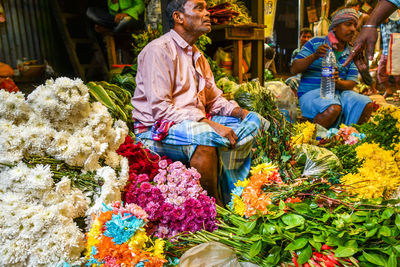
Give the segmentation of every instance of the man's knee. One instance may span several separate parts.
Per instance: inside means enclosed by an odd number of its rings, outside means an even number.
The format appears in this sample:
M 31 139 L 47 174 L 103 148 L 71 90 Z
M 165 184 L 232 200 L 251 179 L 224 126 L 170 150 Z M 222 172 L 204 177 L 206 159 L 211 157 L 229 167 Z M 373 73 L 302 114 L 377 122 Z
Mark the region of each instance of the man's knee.
M 336 104 L 328 107 L 322 114 L 331 118 L 338 118 L 342 111 L 342 107 L 340 105 L 336 105 Z
M 217 152 L 216 147 L 206 146 L 202 146 L 198 145 L 190 161 L 190 165 L 198 165 L 209 164 L 214 162 L 217 163 Z

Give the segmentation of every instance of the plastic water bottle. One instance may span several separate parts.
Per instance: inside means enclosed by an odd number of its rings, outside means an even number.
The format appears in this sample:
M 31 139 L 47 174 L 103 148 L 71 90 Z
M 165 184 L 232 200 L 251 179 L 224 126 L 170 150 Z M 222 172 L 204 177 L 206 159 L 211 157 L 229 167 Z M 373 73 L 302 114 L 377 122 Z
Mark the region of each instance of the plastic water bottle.
M 335 85 L 334 74 L 336 67 L 336 58 L 334 53 L 332 49 L 330 49 L 323 58 L 322 61 L 321 82 L 321 84 L 320 97 L 326 99 L 333 99 L 335 95 Z

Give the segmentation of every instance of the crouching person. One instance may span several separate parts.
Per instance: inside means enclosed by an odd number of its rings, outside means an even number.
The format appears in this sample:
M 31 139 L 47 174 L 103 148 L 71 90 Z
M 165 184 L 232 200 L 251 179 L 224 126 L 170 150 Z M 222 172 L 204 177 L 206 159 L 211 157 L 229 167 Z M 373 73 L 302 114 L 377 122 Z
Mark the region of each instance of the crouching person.
M 373 106 L 369 97 L 357 93 L 352 90 L 358 80 L 358 71 L 353 61 L 344 68 L 343 65 L 352 48 L 349 44 L 355 34 L 358 17 L 357 12 L 352 8 L 339 9 L 333 16 L 328 35 L 324 37 L 315 37 L 305 44 L 297 55 L 291 67 L 291 72 L 296 74 L 301 72 L 302 76 L 298 90 L 299 102 L 303 117 L 311 119 L 315 122 L 327 128 L 339 125 L 342 122 L 347 125 L 366 122 L 369 118 L 373 110 Z M 335 82 L 336 94 L 333 99 L 322 99 L 320 95 L 322 59 L 331 47 L 336 55 L 337 69 L 335 76 Z
M 233 187 L 233 183 L 240 179 L 244 179 L 249 174 L 251 150 L 255 135 L 266 122 L 262 117 L 255 113 L 240 108 L 236 102 L 226 100 L 222 95 L 222 91 L 216 87 L 211 69 L 206 59 L 194 44 L 199 37 L 211 30 L 210 15 L 206 8 L 206 2 L 202 0 L 172 0 L 167 7 L 167 13 L 171 30 L 159 38 L 151 42 L 143 49 L 138 58 L 138 72 L 136 77 L 137 87 L 131 102 L 135 108 L 132 114 L 135 121 L 135 132 L 137 139 L 146 145 L 155 152 L 186 163 L 197 169 L 202 176 L 200 180 L 202 186 L 213 196 L 218 200 L 218 176 L 221 184 L 225 189 L 222 201 L 226 203 L 230 198 L 229 190 Z

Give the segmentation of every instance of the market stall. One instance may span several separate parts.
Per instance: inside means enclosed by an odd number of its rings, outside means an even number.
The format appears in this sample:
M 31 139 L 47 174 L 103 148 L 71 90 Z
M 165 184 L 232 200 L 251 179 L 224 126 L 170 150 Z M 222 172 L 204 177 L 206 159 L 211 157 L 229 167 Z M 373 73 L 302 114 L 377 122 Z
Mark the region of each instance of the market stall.
M 83 81 L 79 78 L 61 77 L 47 80 L 28 94 L 11 90 L 0 90 L 0 266 L 243 266 L 398 266 L 400 259 L 400 108 L 386 103 L 374 104 L 374 111 L 369 121 L 360 125 L 341 125 L 337 128 L 326 129 L 301 117 L 293 91 L 282 81 L 266 71 L 263 78 L 247 81 L 230 75 L 209 56 L 207 58 L 218 86 L 226 98 L 236 101 L 241 108 L 260 114 L 269 122 L 269 127 L 262 129 L 252 146 L 251 170 L 246 179 L 237 181 L 230 195 L 230 202 L 220 207 L 201 185 L 201 174 L 187 162 L 175 161 L 152 151 L 135 136 L 131 100 L 136 87 L 137 57 L 144 47 L 162 34 L 159 29 L 150 28 L 132 36 L 132 55 L 134 62 L 107 81 Z M 219 28 L 235 41 L 249 39 L 256 42 L 262 40 L 265 28 L 247 24 L 241 28 L 232 24 L 237 11 L 231 9 L 217 12 L 216 20 L 229 22 L 213 28 Z M 215 40 L 203 35 L 195 44 L 203 53 Z

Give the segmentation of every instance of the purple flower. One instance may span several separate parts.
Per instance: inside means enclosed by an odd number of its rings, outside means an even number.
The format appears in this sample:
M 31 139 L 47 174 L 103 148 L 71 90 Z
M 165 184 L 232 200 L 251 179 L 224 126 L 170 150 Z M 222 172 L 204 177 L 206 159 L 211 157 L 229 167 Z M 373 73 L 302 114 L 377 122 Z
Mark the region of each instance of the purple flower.
M 175 208 L 173 212 L 173 216 L 176 220 L 180 220 L 184 219 L 185 215 L 184 210 L 180 208 Z
M 145 193 L 141 193 L 143 194 L 138 195 L 137 199 L 137 203 L 141 206 L 143 206 L 144 203 L 145 205 L 148 201 L 147 197 Z
M 197 202 L 194 198 L 190 198 L 186 200 L 184 204 L 185 209 L 187 208 L 191 208 L 195 206 Z
M 173 162 L 170 166 L 174 169 L 179 169 L 183 167 L 184 167 L 183 163 L 179 161 L 177 161 Z
M 140 189 L 142 192 L 147 192 L 145 193 L 150 192 L 151 192 L 152 187 L 153 187 L 150 183 L 146 182 L 145 182 L 141 184 Z

